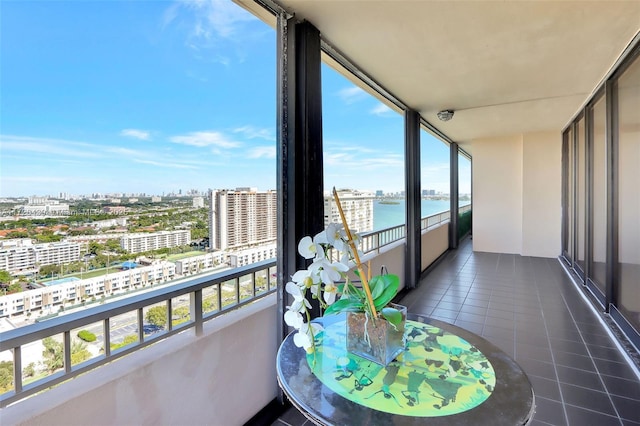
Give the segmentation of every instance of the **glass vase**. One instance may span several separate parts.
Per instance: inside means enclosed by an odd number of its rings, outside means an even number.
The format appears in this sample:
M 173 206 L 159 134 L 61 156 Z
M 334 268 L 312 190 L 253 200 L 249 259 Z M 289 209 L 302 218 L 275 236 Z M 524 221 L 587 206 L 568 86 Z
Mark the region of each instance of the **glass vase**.
M 394 326 L 381 316 L 375 320 L 363 312 L 347 312 L 347 319 L 346 323 L 347 331 L 347 351 L 364 358 L 385 366 L 395 359 L 398 355 L 404 351 L 406 340 L 404 335 L 407 311 L 405 306 L 393 304 L 389 304 L 389 306 L 399 310 L 402 315 L 402 320 L 399 324 Z

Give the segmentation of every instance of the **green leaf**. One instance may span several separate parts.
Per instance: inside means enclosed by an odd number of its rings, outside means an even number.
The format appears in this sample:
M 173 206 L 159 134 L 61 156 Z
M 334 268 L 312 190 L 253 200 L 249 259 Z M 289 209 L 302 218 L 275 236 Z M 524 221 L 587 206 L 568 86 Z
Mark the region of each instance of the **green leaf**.
M 359 312 L 363 310 L 363 304 L 358 300 L 354 298 L 349 297 L 338 300 L 331 305 L 330 304 L 324 312 L 324 316 L 325 315 L 335 314 L 343 312 Z
M 384 276 L 373 276 L 369 282 L 369 286 L 371 291 L 372 297 L 374 300 L 378 297 L 384 292 L 386 285 L 384 278 Z
M 384 290 L 379 296 L 374 298 L 374 304 L 377 310 L 379 310 L 386 306 L 395 296 L 397 292 L 399 285 L 399 277 L 396 275 L 390 274 L 379 276 L 383 281 L 384 285 Z
M 381 315 L 388 321 L 395 326 L 396 326 L 401 323 L 403 318 L 402 313 L 398 310 L 394 308 L 388 307 L 386 307 L 381 310 Z

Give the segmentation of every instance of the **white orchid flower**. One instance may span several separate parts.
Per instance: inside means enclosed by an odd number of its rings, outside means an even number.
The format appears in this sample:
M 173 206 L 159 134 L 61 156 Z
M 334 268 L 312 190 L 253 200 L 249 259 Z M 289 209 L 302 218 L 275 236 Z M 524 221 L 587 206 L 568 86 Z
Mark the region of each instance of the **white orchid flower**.
M 327 242 L 338 250 L 342 252 L 347 250 L 348 248 L 346 233 L 342 225 L 334 223 L 331 223 L 327 226 L 326 233 Z
M 326 230 L 323 230 L 323 231 L 315 235 L 313 239 L 315 243 L 320 244 L 328 244 L 329 242 L 327 238 L 327 235 Z
M 313 347 L 313 340 L 315 336 L 324 329 L 319 324 L 313 323 L 310 325 L 306 323 L 303 323 L 299 331 L 294 335 L 293 339 L 296 346 L 304 348 L 307 352 L 311 352 Z
M 316 284 L 320 282 L 320 278 L 317 271 L 310 269 L 300 270 L 295 273 L 292 277 L 292 281 L 302 288 L 309 288 Z
M 298 253 L 306 259 L 312 259 L 318 255 L 318 246 L 314 242 L 309 236 L 304 236 L 300 241 L 298 245 Z
M 301 313 L 296 311 L 288 310 L 284 315 L 284 319 L 286 323 L 286 324 L 299 330 L 302 326 L 303 323 L 304 325 L 304 319 Z
M 303 292 L 297 284 L 293 282 L 288 282 L 285 288 L 286 292 L 290 294 L 294 297 L 294 301 L 292 305 L 288 307 L 289 310 L 297 312 L 301 312 L 306 309 L 310 309 L 311 307 L 310 303 L 306 299 Z
M 293 339 L 294 343 L 297 347 L 301 347 L 308 351 L 313 347 L 311 338 L 306 329 L 304 332 L 302 328 L 294 335 Z M 307 324 L 303 324 L 303 327 Z
M 326 259 L 321 259 L 314 262 L 309 268 L 314 271 L 318 271 L 321 281 L 325 284 L 332 284 L 342 278 L 342 273 L 346 272 L 350 269 L 348 266 L 340 262 L 331 262 Z
M 337 287 L 333 284 L 326 284 L 324 288 L 324 292 L 323 297 L 325 302 L 329 305 L 333 304 L 335 302 L 337 294 Z

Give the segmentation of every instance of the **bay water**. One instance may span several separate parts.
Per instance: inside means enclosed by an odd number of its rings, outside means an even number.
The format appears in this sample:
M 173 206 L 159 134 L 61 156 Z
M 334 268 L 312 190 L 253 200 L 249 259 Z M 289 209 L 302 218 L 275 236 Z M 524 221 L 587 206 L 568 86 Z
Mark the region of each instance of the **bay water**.
M 382 229 L 387 228 L 405 223 L 405 217 L 406 199 L 388 199 L 386 200 L 374 200 L 373 209 L 373 230 L 376 231 Z M 450 208 L 450 199 L 421 199 L 421 217 L 425 217 L 451 209 Z M 459 205 L 469 204 L 469 201 L 461 201 Z

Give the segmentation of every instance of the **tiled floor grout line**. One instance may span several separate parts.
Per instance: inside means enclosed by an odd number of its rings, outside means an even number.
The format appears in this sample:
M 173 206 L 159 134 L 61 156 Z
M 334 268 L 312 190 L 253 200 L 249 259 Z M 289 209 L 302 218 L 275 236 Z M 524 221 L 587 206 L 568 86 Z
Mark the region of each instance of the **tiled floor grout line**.
M 584 338 L 582 330 L 578 326 L 574 316 L 565 297 L 564 293 L 561 293 L 561 297 L 572 320 L 576 327 L 578 333 L 585 347 L 585 349 L 594 367 L 596 373 L 604 389 L 616 415 L 622 426 L 624 426 L 622 419 L 622 417 L 619 412 L 614 401 L 613 400 L 606 384 L 602 377 L 602 373 L 600 371 L 597 364 L 594 360 L 587 342 Z M 560 388 L 561 394 L 562 397 L 562 388 Z M 615 340 L 610 336 L 608 337 L 613 340 Z M 555 362 L 554 367 L 555 369 Z
M 630 358 L 618 341 L 617 337 L 609 330 L 608 326 L 602 318 L 600 314 L 590 302 L 579 288 L 578 284 L 574 279 L 574 278 L 560 259 L 556 259 L 568 277 L 577 293 L 579 293 L 585 304 L 595 316 L 597 320 L 601 325 L 603 329 L 607 334 L 607 335 L 613 342 L 617 349 L 625 359 L 628 364 L 636 375 L 638 380 L 640 381 L 640 370 Z
M 556 378 L 556 386 L 558 387 L 560 398 L 560 400 L 565 419 L 567 425 L 571 425 L 566 407 L 566 403 L 564 399 L 563 390 L 560 384 L 560 378 L 558 373 L 557 364 L 555 358 L 555 354 L 551 344 L 549 333 L 549 328 L 547 323 L 547 319 L 542 305 L 542 301 L 540 297 L 540 290 L 539 283 L 536 276 L 534 274 L 534 280 L 536 284 L 538 301 L 540 301 L 540 308 L 543 321 L 545 328 L 545 332 L 547 336 L 548 345 L 550 350 L 551 358 L 554 371 Z

